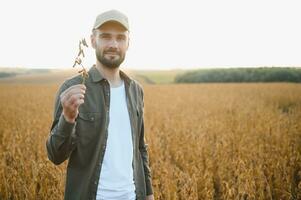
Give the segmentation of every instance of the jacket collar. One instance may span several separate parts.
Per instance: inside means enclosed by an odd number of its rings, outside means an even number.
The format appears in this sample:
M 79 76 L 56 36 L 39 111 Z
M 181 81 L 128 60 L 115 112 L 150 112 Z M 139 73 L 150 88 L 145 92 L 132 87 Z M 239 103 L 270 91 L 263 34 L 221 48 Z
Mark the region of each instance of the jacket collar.
M 92 79 L 92 82 L 97 82 L 101 81 L 105 78 L 98 69 L 97 70 L 95 63 L 90 69 L 88 73 L 89 73 L 89 77 L 90 75 Z M 129 77 L 126 73 L 121 70 L 119 70 L 120 77 L 128 84 L 131 84 L 133 80 L 133 79 Z

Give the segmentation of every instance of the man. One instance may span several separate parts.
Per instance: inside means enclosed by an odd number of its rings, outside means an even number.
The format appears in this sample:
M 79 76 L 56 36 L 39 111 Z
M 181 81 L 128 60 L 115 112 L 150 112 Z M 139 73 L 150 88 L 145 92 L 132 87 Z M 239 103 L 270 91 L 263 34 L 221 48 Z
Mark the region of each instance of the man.
M 149 163 L 147 145 L 145 141 L 143 112 L 144 108 L 143 91 L 141 86 L 118 68 L 125 58 L 129 43 L 129 26 L 127 17 L 122 12 L 111 10 L 97 16 L 91 35 L 91 42 L 96 54 L 96 64 L 88 72 L 89 76 L 86 81 L 85 85 L 81 84 L 82 79 L 81 74 L 65 81 L 60 88 L 56 98 L 54 116 L 50 134 L 47 140 L 46 145 L 49 159 L 57 166 L 69 158 L 66 181 L 65 199 L 80 200 L 94 199 L 115 200 L 154 200 Z

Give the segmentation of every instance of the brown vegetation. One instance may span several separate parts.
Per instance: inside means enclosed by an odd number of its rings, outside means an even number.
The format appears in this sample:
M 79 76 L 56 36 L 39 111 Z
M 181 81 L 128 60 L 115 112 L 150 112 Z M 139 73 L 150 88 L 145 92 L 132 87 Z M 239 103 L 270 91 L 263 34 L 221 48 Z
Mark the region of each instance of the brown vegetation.
M 295 84 L 276 84 L 201 84 L 179 85 L 145 85 L 145 114 L 146 138 L 149 145 L 150 164 L 152 170 L 155 199 L 161 200 L 214 199 L 301 199 L 301 85 Z M 0 199 L 62 199 L 64 190 L 66 162 L 60 166 L 56 166 L 47 159 L 45 144 L 51 124 L 54 101 L 54 96 L 58 88 L 58 84 L 15 84 L 1 83 L 0 92 Z

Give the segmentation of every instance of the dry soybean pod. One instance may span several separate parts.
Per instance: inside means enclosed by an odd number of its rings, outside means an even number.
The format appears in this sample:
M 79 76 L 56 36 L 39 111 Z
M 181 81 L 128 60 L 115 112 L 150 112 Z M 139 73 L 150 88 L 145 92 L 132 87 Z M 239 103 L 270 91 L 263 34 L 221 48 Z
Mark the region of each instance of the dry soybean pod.
M 76 65 L 80 65 L 82 68 L 83 69 L 77 72 L 80 73 L 81 73 L 82 79 L 82 84 L 85 84 L 85 79 L 89 76 L 85 68 L 82 64 L 82 58 L 86 57 L 85 56 L 83 49 L 83 46 L 88 47 L 87 43 L 86 42 L 85 38 L 83 38 L 83 39 L 79 41 L 79 51 L 76 58 L 75 59 L 73 66 L 73 69 Z

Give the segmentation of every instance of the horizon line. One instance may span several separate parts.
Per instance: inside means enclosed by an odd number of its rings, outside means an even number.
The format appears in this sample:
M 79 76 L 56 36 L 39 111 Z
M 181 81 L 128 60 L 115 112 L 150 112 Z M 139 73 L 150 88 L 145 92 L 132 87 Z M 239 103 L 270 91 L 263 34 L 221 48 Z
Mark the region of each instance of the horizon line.
M 185 67 L 187 68 L 180 67 L 164 68 L 160 69 L 156 68 L 131 68 L 126 66 L 122 66 L 119 68 L 126 70 L 146 71 L 162 71 L 185 70 L 190 70 L 205 69 L 209 69 L 228 68 L 274 68 L 272 67 L 279 68 L 301 68 L 301 66 L 293 65 L 259 65 L 257 66 L 210 66 L 190 67 Z M 61 70 L 71 70 L 76 68 L 68 67 L 48 67 L 50 66 L 46 67 L 22 66 L 0 66 L 0 69 L 42 69 Z M 87 67 L 87 69 L 90 69 L 92 67 Z

